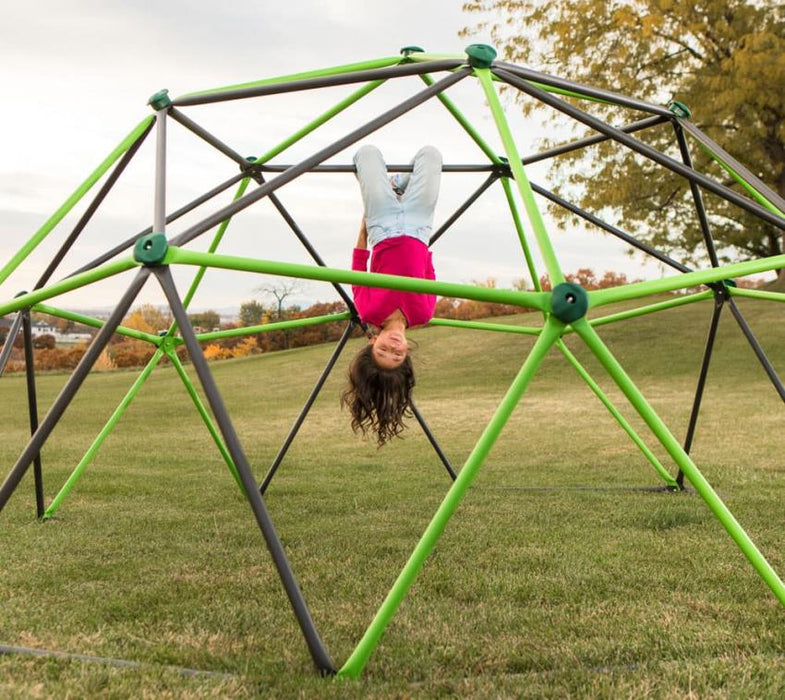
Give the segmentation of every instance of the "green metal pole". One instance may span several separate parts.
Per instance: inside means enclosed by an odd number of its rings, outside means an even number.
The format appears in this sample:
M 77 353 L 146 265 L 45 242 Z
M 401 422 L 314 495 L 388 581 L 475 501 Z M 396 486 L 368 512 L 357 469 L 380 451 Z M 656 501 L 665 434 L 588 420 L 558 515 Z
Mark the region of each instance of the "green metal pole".
M 488 454 L 524 393 L 546 354 L 559 337 L 565 326 L 551 316 L 522 367 L 441 504 L 360 642 L 339 672 L 337 676 L 353 678 L 359 677 L 372 652 L 407 592 L 474 479 Z
M 196 274 L 183 300 L 183 306 L 187 309 L 201 282 L 207 269 L 203 266 Z M 220 225 L 208 249 L 208 253 L 214 253 L 221 241 L 232 219 L 230 218 L 223 221 Z M 234 197 L 233 201 L 240 199 L 245 193 L 251 181 L 250 177 L 242 180 Z M 169 334 L 173 334 L 177 326 L 174 323 Z
M 715 153 L 706 145 L 701 143 L 702 147 L 710 156 L 716 162 L 734 179 L 748 192 L 753 199 L 773 213 L 785 218 L 785 214 L 771 202 L 741 175 L 723 160 L 720 156 Z
M 10 301 L 0 305 L 0 316 L 25 308 L 33 306 L 42 301 L 106 278 L 133 269 L 139 265 L 130 257 L 103 265 L 94 269 L 65 279 L 57 283 L 19 296 Z
M 457 60 L 465 60 L 465 54 L 438 54 L 422 52 L 415 52 L 408 55 L 407 60 L 411 62 L 420 63 L 452 59 Z
M 91 445 L 59 492 L 53 500 L 43 515 L 44 520 L 53 517 L 63 501 L 80 478 L 87 465 L 91 462 L 105 440 L 122 416 L 152 371 L 164 354 L 162 350 L 158 348 L 148 364 L 131 387 Z
M 384 83 L 385 81 L 380 80 L 370 82 L 304 126 L 288 138 L 253 161 L 254 164 L 261 164 L 265 163 L 291 146 L 341 112 L 365 96 Z
M 641 316 L 705 300 L 712 299 L 714 295 L 712 291 L 706 291 L 694 294 L 681 296 L 671 299 L 642 307 L 588 320 L 593 327 L 594 327 Z
M 529 246 L 525 236 L 525 232 L 516 203 L 513 196 L 509 178 L 501 178 L 502 185 L 505 193 L 516 230 L 524 255 L 531 280 L 535 291 L 542 291 L 539 279 Z
M 785 587 L 779 577 L 717 494 L 633 382 L 589 323 L 583 319 L 572 324 L 574 328 L 608 372 L 649 427 L 674 460 L 760 576 L 769 587 L 781 604 L 785 606 Z
M 165 351 L 181 379 L 198 412 L 206 426 L 218 449 L 225 462 L 238 485 L 243 496 L 247 497 L 245 490 L 238 472 L 234 463 L 221 437 L 199 395 L 173 348 L 167 346 Z
M 187 309 L 196 293 L 207 270 L 207 266 L 201 266 L 194 277 L 186 294 L 183 299 L 183 306 Z M 221 223 L 208 249 L 208 253 L 214 253 L 222 239 L 232 218 L 228 218 Z M 233 199 L 235 201 L 241 198 L 246 191 L 251 181 L 250 176 L 243 179 L 240 183 Z M 177 330 L 177 323 L 173 322 L 167 332 L 166 338 L 174 338 L 174 335 Z
M 496 332 L 503 332 L 537 336 L 542 332 L 542 327 L 530 327 L 514 326 L 506 324 L 470 321 L 465 321 L 457 319 L 433 318 L 429 323 L 430 326 L 444 326 Z
M 549 309 L 550 293 L 499 289 L 401 276 L 291 263 L 197 252 L 170 245 L 162 264 L 184 264 L 252 272 L 323 281 L 409 291 L 508 304 L 545 311 Z
M 104 321 L 77 313 L 42 304 L 36 304 L 32 310 L 41 313 L 76 322 L 90 327 L 99 328 L 103 327 Z M 151 343 L 157 347 L 161 342 L 161 337 L 133 329 L 118 326 L 115 332 L 117 334 Z
M 18 266 L 51 232 L 55 227 L 71 210 L 76 204 L 108 170 L 136 141 L 148 127 L 154 116 L 148 116 L 139 123 L 73 193 L 47 220 L 0 271 L 0 285 Z
M 197 335 L 197 339 L 201 342 L 226 338 L 242 336 L 287 329 L 304 327 L 326 323 L 343 321 L 351 318 L 351 313 L 347 311 L 339 313 L 271 323 L 200 334 Z
M 287 75 L 238 84 L 208 89 L 179 96 L 177 100 L 188 98 L 207 95 L 214 93 L 276 84 L 343 74 L 386 67 L 399 64 L 401 60 L 400 56 L 395 56 L 332 67 L 294 74 Z
M 643 281 L 622 286 L 588 292 L 590 308 L 626 300 L 720 281 L 769 271 L 785 267 L 785 255 L 778 255 L 749 261 L 730 264 L 715 268 L 690 272 L 654 280 Z
M 652 465 L 668 486 L 675 490 L 679 489 L 677 482 L 664 467 L 610 400 L 574 355 L 566 346 L 563 341 L 559 340 L 557 345 L 564 355 L 611 414 L 617 421 L 639 449 Z
M 526 82 L 547 92 L 560 95 L 607 105 L 613 105 L 614 103 L 604 99 L 587 95 L 576 91 L 573 91 L 548 85 L 531 80 L 527 80 Z
M 437 97 L 453 116 L 470 137 L 490 160 L 495 163 L 500 165 L 501 161 L 496 153 L 458 108 L 450 98 L 444 93 L 439 93 Z M 433 85 L 435 81 L 429 74 L 421 74 L 421 79 L 429 86 Z
M 764 290 L 752 289 L 748 289 L 736 287 L 728 287 L 731 296 L 736 297 L 742 297 L 780 302 L 785 302 L 785 293 L 777 292 L 769 292 Z
M 554 251 L 535 200 L 533 191 L 524 170 L 520 156 L 488 69 L 475 68 L 474 71 L 482 86 L 504 147 L 511 170 L 517 184 L 519 192 L 526 210 L 546 268 L 553 286 L 564 282 L 564 277 Z

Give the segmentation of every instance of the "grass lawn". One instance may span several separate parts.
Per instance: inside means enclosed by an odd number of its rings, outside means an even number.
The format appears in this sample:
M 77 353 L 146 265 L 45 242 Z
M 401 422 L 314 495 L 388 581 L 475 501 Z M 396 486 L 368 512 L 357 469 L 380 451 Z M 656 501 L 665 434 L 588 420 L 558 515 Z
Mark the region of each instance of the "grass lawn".
M 785 685 L 785 612 L 695 492 L 668 493 L 651 490 L 663 482 L 558 351 L 550 353 L 357 682 L 318 678 L 252 515 L 171 367 L 157 368 L 53 521 L 36 522 L 31 472 L 0 515 L 0 644 L 137 661 L 134 668 L 22 655 L 0 656 L 0 696 L 276 697 L 541 696 L 780 696 Z M 448 475 L 414 422 L 404 439 L 380 450 L 352 435 L 337 399 L 349 358 L 359 342 L 352 340 L 264 498 L 323 639 L 339 667 L 355 647 L 449 486 Z M 723 316 L 692 454 L 696 463 L 780 575 L 785 575 L 785 409 L 727 310 Z M 417 404 L 455 467 L 460 468 L 534 342 L 529 336 L 438 328 L 412 332 L 419 345 Z M 210 365 L 256 476 L 261 481 L 333 347 L 320 346 Z M 712 306 L 704 303 L 602 327 L 599 332 L 680 441 L 686 429 Z M 55 495 L 139 372 L 92 373 L 42 452 L 47 502 Z M 3 478 L 28 439 L 24 376 L 0 378 Z M 740 306 L 775 367 L 785 375 L 785 332 L 780 305 L 740 300 Z M 568 344 L 670 471 L 676 469 L 579 341 L 570 336 Z M 68 377 L 54 372 L 38 377 L 42 413 Z M 173 666 L 213 673 L 186 677 Z M 535 315 L 506 318 L 529 326 Z

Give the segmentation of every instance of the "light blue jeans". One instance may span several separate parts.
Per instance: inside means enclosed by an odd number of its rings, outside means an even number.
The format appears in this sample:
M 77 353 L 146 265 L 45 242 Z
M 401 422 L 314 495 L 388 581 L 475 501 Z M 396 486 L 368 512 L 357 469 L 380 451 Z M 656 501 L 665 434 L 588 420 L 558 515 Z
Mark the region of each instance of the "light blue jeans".
M 441 176 L 442 156 L 434 146 L 423 146 L 412 159 L 413 171 L 396 177 L 404 191 L 402 195 L 397 195 L 393 190 L 382 154 L 375 146 L 367 145 L 360 148 L 353 157 L 362 195 L 369 248 L 386 239 L 404 235 L 417 238 L 427 245 L 432 234 L 434 210 L 438 196 Z

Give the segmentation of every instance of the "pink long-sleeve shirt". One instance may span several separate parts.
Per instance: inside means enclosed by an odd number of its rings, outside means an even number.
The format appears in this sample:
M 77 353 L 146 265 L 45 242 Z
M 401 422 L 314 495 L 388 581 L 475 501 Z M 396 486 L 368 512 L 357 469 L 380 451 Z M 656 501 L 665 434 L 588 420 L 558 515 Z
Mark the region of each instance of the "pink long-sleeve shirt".
M 370 272 L 399 275 L 423 279 L 435 280 L 435 276 L 431 252 L 423 242 L 410 236 L 400 236 L 381 241 L 373 249 L 372 254 L 368 249 L 353 249 L 352 269 L 356 271 L 367 271 L 367 262 L 370 255 L 371 261 Z M 409 326 L 425 325 L 433 317 L 436 301 L 435 295 L 431 295 L 369 287 L 353 286 L 354 300 L 362 321 L 379 327 L 398 308 L 403 313 Z

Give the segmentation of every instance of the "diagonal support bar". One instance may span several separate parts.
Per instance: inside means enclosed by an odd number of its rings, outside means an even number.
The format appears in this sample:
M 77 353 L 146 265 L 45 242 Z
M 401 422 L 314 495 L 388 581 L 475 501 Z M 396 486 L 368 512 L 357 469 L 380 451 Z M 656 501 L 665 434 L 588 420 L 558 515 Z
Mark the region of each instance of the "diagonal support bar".
M 680 175 L 700 185 L 706 189 L 781 229 L 785 229 L 785 218 L 769 211 L 764 207 L 706 176 L 640 141 L 556 97 L 536 87 L 507 71 L 496 69 L 493 73 L 502 80 L 597 131 L 607 135 L 636 152 Z
M 781 212 L 785 212 L 785 199 L 769 187 L 758 177 L 721 147 L 694 124 L 687 120 L 679 119 L 678 124 L 687 131 L 706 148 L 712 157 L 720 162 L 723 166 L 731 169 L 758 192 L 770 204 Z
M 464 61 L 460 59 L 448 59 L 433 62 L 428 65 L 409 63 L 355 71 L 344 73 L 305 78 L 284 82 L 274 82 L 230 89 L 220 90 L 180 97 L 173 101 L 176 106 L 198 105 L 231 100 L 251 98 L 282 93 L 315 89 L 363 82 L 384 81 L 393 78 L 415 75 L 431 72 L 458 70 Z
M 507 159 L 530 223 L 547 272 L 554 287 L 565 279 L 535 200 L 534 195 L 506 117 L 488 69 L 474 69 L 489 105 L 506 154 Z
M 72 231 L 52 259 L 44 272 L 33 288 L 37 289 L 43 287 L 48 281 L 89 222 L 101 204 L 112 189 L 143 143 L 153 127 L 152 121 L 126 152 L 98 192 Z
M 166 355 L 172 363 L 186 390 L 215 443 L 230 472 L 238 485 L 242 494 L 246 495 L 238 472 L 230 454 L 223 442 L 220 435 L 190 378 L 176 353 L 173 349 L 166 349 Z
M 14 342 L 19 333 L 23 320 L 23 312 L 19 311 L 17 314 L 10 328 L 2 349 L 0 352 L 0 376 L 2 376 L 11 354 Z
M 497 173 L 492 173 L 480 186 L 439 228 L 431 237 L 428 244 L 430 248 L 479 198 L 495 181 L 498 177 Z
M 266 506 L 258 490 L 240 442 L 203 354 L 202 350 L 191 326 L 168 267 L 153 268 L 165 294 L 213 413 L 220 429 L 225 443 L 240 476 L 252 510 L 282 582 L 315 664 L 322 673 L 329 674 L 334 672 L 333 664 L 318 634 L 305 601 Z
M 476 477 L 487 456 L 523 395 L 547 353 L 560 336 L 564 328 L 563 324 L 549 316 L 539 337 L 509 389 L 438 509 L 360 642 L 339 672 L 338 676 L 358 678 L 379 640 L 461 501 Z
M 326 264 L 319 254 L 310 242 L 310 241 L 275 193 L 269 194 L 269 200 L 278 211 L 284 220 L 315 262 L 320 266 L 325 267 Z M 353 318 L 359 318 L 353 299 L 339 283 L 333 283 L 333 288 L 347 306 L 352 314 Z
M 572 323 L 573 327 L 608 372 L 639 414 L 674 460 L 684 472 L 687 478 L 734 541 L 759 575 L 769 587 L 781 604 L 785 606 L 785 586 L 777 574 L 730 511 L 695 465 L 659 416 L 653 409 L 593 328 L 585 319 Z
M 582 97 L 613 104 L 669 118 L 673 116 L 666 108 L 618 93 L 595 87 L 590 86 L 536 71 L 520 66 L 503 62 L 496 62 L 496 66 L 525 80 Z
M 168 112 L 169 116 L 178 122 L 197 136 L 234 161 L 243 169 L 249 166 L 248 160 L 236 151 L 216 137 L 211 133 L 179 110 L 171 106 Z
M 756 338 L 737 306 L 732 298 L 728 302 L 730 309 L 740 328 L 748 341 L 760 363 L 781 399 L 785 402 L 785 388 L 777 373 Z
M 629 423 L 613 404 L 604 392 L 562 340 L 558 340 L 557 346 L 577 372 L 626 433 L 641 452 L 649 461 L 668 486 L 674 489 L 678 487 L 677 481 L 671 476 L 653 453 L 647 446 Z
M 688 455 L 691 450 L 705 386 L 717 331 L 723 306 L 726 300 L 726 295 L 718 292 L 715 296 L 713 312 L 708 332 L 696 390 L 683 448 Z M 683 489 L 684 473 L 680 468 L 676 478 L 679 489 Z
M 450 477 L 453 481 L 458 478 L 450 462 L 438 443 L 436 439 L 415 403 L 411 401 L 410 407 L 415 418 L 418 422 L 434 450 L 444 466 Z
M 52 231 L 57 225 L 117 160 L 140 138 L 147 132 L 154 117 L 149 115 L 137 125 L 60 207 L 47 220 L 0 271 L 0 284 L 4 281 Z
M 264 495 L 287 452 L 298 432 L 336 363 L 350 336 L 356 325 L 354 321 L 350 321 L 347 325 L 341 338 L 332 353 L 321 375 L 317 381 L 299 415 L 275 458 L 259 488 L 260 494 Z
M 165 221 L 167 225 L 171 223 L 221 193 L 244 178 L 245 174 L 241 173 L 232 177 L 168 215 Z M 71 273 L 67 277 L 72 277 L 95 268 L 110 260 L 120 253 L 132 247 L 138 239 L 149 234 L 154 228 L 150 226 L 142 231 L 130 237 L 95 259 Z
M 631 235 L 608 223 L 591 213 L 564 199 L 558 195 L 532 182 L 533 191 L 574 214 L 595 225 L 639 250 L 651 256 L 669 266 L 682 272 L 689 272 L 693 270 L 663 253 L 640 241 Z
M 65 499 L 77 483 L 88 466 L 92 461 L 103 443 L 110 434 L 129 406 L 146 380 L 159 362 L 163 355 L 163 351 L 159 348 L 155 353 L 116 408 L 104 426 L 94 440 L 61 489 L 47 508 L 44 514 L 44 520 L 53 517 Z
M 1 511 L 25 474 L 34 457 L 40 450 L 75 395 L 100 354 L 109 341 L 114 330 L 118 326 L 142 288 L 149 275 L 149 269 L 143 268 L 138 273 L 105 324 L 93 340 L 66 384 L 63 388 L 0 488 L 0 511 Z

